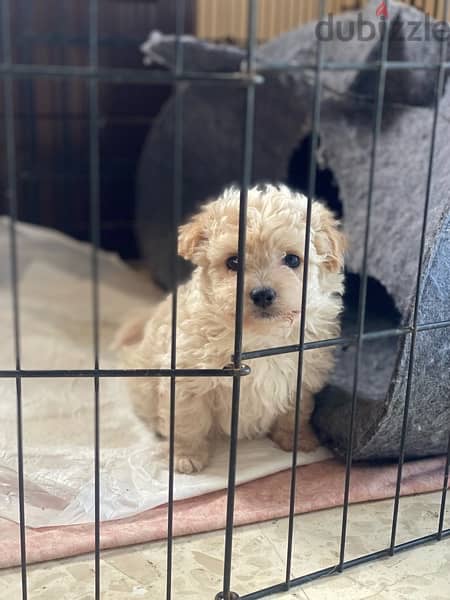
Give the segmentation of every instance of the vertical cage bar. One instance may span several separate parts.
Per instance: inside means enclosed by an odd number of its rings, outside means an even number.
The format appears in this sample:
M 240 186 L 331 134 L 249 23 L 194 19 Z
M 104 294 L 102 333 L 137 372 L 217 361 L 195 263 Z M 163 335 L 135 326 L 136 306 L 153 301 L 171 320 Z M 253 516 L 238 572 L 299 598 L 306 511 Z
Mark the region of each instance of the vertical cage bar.
M 421 287 L 427 228 L 433 176 L 433 167 L 437 138 L 440 101 L 445 90 L 446 74 L 445 63 L 447 55 L 448 41 L 444 35 L 440 45 L 440 60 L 435 92 L 435 101 L 432 126 L 425 199 L 424 210 L 420 242 L 419 259 L 415 289 L 415 296 L 413 310 L 411 340 L 405 397 L 397 474 L 396 489 L 393 512 L 390 547 L 390 555 L 394 555 L 395 549 L 403 470 L 405 455 L 410 403 L 411 399 L 417 335 Z M 449 0 L 444 1 L 444 19 L 447 19 Z
M 353 457 L 353 442 L 357 403 L 358 387 L 365 324 L 368 274 L 369 241 L 376 167 L 376 158 L 381 128 L 386 77 L 386 64 L 388 55 L 389 39 L 389 17 L 386 17 L 384 26 L 381 30 L 382 40 L 380 61 L 377 76 L 376 96 L 374 118 L 372 130 L 372 143 L 366 216 L 361 278 L 359 294 L 357 325 L 357 337 L 353 381 L 350 421 L 348 435 L 348 446 L 346 456 L 346 468 L 344 490 L 344 499 L 341 534 L 339 570 L 341 573 L 344 567 L 350 493 L 351 473 Z M 388 12 L 391 3 L 387 0 Z
M 172 319 L 171 342 L 171 369 L 176 369 L 177 340 L 178 276 L 178 227 L 181 219 L 182 199 L 183 155 L 183 98 L 180 83 L 175 81 L 175 120 L 173 157 L 174 161 L 173 174 L 173 208 L 172 229 L 173 233 L 171 255 L 172 283 Z M 169 435 L 169 470 L 168 493 L 168 519 L 166 585 L 166 599 L 171 600 L 172 592 L 173 544 L 173 514 L 174 492 L 175 421 L 176 415 L 176 376 L 171 374 L 170 383 L 170 412 Z M 185 13 L 185 0 L 178 0 L 176 7 L 176 17 L 175 76 L 181 75 L 183 70 L 183 46 L 181 37 L 184 31 Z
M 18 456 L 17 460 L 18 478 L 21 575 L 22 599 L 27 600 L 28 596 L 27 583 L 27 568 L 26 545 L 24 479 L 23 448 L 22 384 L 21 379 L 20 310 L 18 274 L 18 263 L 16 229 L 16 224 L 18 217 L 18 209 L 16 159 L 16 148 L 14 118 L 14 96 L 13 81 L 10 75 L 5 75 L 3 80 L 5 132 L 6 138 L 7 195 L 10 220 L 9 225 L 11 281 L 11 290 L 12 294 L 15 368 L 17 372 L 16 379 L 17 450 Z M 11 6 L 9 0 L 2 0 L 2 41 L 3 59 L 6 66 L 12 66 L 11 17 Z
M 253 81 L 247 81 L 246 86 L 245 110 L 243 140 L 243 162 L 240 197 L 238 255 L 238 266 L 236 296 L 235 336 L 234 351 L 234 366 L 237 370 L 241 367 L 244 296 L 245 251 L 246 239 L 248 189 L 251 183 L 252 169 L 255 102 L 255 86 Z M 240 393 L 240 374 L 233 377 L 229 462 L 224 562 L 223 591 L 222 596 L 223 600 L 232 600 L 232 595 L 230 587 L 231 581 L 232 552 L 233 538 L 236 471 Z M 257 0 L 248 0 L 247 57 L 246 69 L 248 74 L 253 73 L 254 55 L 256 44 L 257 18 Z
M 447 497 L 448 493 L 449 477 L 450 463 L 450 431 L 448 440 L 446 461 L 445 465 L 444 474 L 444 479 L 442 492 L 441 503 L 439 518 L 438 531 L 437 536 L 439 541 L 441 541 L 443 537 L 446 506 Z
M 38 117 L 37 105 L 35 89 L 35 82 L 31 76 L 23 82 L 24 103 L 27 111 L 25 117 L 27 132 L 27 146 L 29 150 L 26 164 L 26 168 L 31 176 L 26 182 L 26 186 L 22 184 L 22 189 L 27 191 L 24 195 L 25 205 L 27 208 L 27 217 L 32 221 L 40 222 L 40 197 L 39 188 L 41 183 L 38 178 L 37 171 L 37 130 L 36 125 Z M 24 43 L 21 49 L 19 61 L 23 61 L 29 64 L 33 64 L 33 53 L 34 45 L 31 43 Z M 25 34 L 31 34 L 33 27 L 31 10 L 27 16 L 27 21 L 24 25 L 24 30 Z M 22 3 L 17 2 L 16 6 L 23 10 Z M 22 173 L 19 172 L 19 180 L 22 180 Z
M 98 80 L 95 76 L 90 78 L 89 85 L 89 152 L 90 174 L 90 220 L 92 251 L 91 256 L 92 294 L 93 340 L 94 367 L 97 372 L 99 368 L 99 349 L 100 344 L 99 333 L 99 276 L 98 251 L 100 244 L 100 229 L 99 170 L 100 166 L 99 153 L 99 140 L 98 125 L 99 119 L 98 96 Z M 99 376 L 95 373 L 94 378 L 94 500 L 95 522 L 94 534 L 95 550 L 95 600 L 100 600 L 101 594 L 100 559 L 100 418 Z M 89 67 L 95 75 L 98 69 L 98 0 L 90 0 L 89 5 Z
M 449 480 L 450 456 L 450 431 L 448 441 L 446 462 L 445 466 L 444 475 L 444 480 L 442 492 L 440 512 L 439 518 L 438 533 L 438 541 L 442 540 L 444 527 L 445 516 L 447 496 Z
M 64 174 L 69 170 L 72 163 L 71 158 L 72 153 L 70 147 L 70 134 L 68 121 L 70 112 L 68 100 L 71 86 L 70 81 L 63 79 L 60 83 L 59 105 L 62 114 L 61 133 L 61 137 L 58 141 L 62 147 L 62 152 L 61 169 Z M 71 12 L 69 8 L 68 0 L 60 0 L 59 10 L 61 21 L 61 28 L 65 35 L 69 36 L 69 28 Z M 62 226 L 66 231 L 74 216 L 73 208 L 68 204 L 63 207 L 62 215 L 58 217 Z M 60 44 L 61 59 L 63 64 L 70 63 L 70 54 L 65 43 Z M 65 198 L 69 196 L 69 186 L 66 177 L 63 177 L 62 186 L 62 192 Z
M 304 260 L 304 268 L 302 286 L 302 296 L 300 316 L 299 354 L 298 356 L 295 404 L 294 436 L 293 443 L 290 490 L 290 499 L 288 533 L 285 581 L 287 589 L 289 589 L 291 576 L 292 559 L 294 536 L 296 486 L 297 488 L 297 458 L 300 421 L 300 410 L 302 399 L 302 390 L 306 320 L 309 264 L 311 233 L 312 202 L 315 194 L 316 180 L 317 148 L 318 150 L 320 122 L 322 82 L 321 77 L 323 62 L 323 46 L 322 39 L 317 39 L 317 48 L 312 121 L 312 135 L 309 164 L 307 209 L 305 229 Z M 319 10 L 321 19 L 325 14 L 325 0 L 320 0 Z

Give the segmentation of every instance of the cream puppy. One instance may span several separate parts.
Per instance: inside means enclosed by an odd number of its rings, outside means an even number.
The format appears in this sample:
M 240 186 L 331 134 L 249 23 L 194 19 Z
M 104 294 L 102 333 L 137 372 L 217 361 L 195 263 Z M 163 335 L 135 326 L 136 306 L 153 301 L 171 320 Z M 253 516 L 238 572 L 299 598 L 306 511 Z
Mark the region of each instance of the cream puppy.
M 245 277 L 243 347 L 250 350 L 298 343 L 307 199 L 283 186 L 262 186 L 249 189 Z M 206 206 L 179 230 L 179 254 L 197 265 L 191 279 L 179 288 L 177 339 L 177 368 L 221 369 L 230 362 L 234 341 L 239 205 L 239 189 L 231 188 Z M 252 373 L 242 378 L 238 437 L 250 439 L 268 435 L 283 449 L 291 450 L 293 445 L 294 413 L 298 357 L 295 353 L 248 360 Z M 177 378 L 176 388 L 175 467 L 178 472 L 189 473 L 202 470 L 208 462 L 211 438 L 230 432 L 232 378 L 198 378 Z M 337 337 L 340 331 L 339 316 L 342 308 L 344 237 L 332 213 L 319 202 L 312 204 L 312 216 L 305 337 L 307 342 Z M 171 296 L 159 305 L 149 319 L 140 317 L 124 327 L 118 335 L 119 343 L 137 342 L 126 349 L 128 368 L 168 368 L 170 364 L 171 338 Z M 333 365 L 333 350 L 328 348 L 305 351 L 300 426 L 300 449 L 311 452 L 318 444 L 309 422 L 314 406 L 313 395 L 322 388 Z M 165 440 L 169 437 L 170 381 L 166 378 L 134 378 L 132 382 L 132 395 L 136 413 Z

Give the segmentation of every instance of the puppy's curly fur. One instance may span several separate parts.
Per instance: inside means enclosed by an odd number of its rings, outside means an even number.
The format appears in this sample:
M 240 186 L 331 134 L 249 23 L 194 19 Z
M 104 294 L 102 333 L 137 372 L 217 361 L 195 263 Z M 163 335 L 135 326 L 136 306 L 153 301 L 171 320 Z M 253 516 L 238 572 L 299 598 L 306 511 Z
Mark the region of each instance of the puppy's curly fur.
M 245 276 L 243 349 L 248 350 L 298 343 L 307 199 L 283 186 L 254 187 L 249 191 Z M 219 369 L 228 364 L 233 350 L 236 294 L 236 258 L 238 241 L 239 189 L 231 188 L 206 206 L 179 230 L 179 254 L 194 263 L 196 268 L 190 280 L 178 289 L 177 368 Z M 283 449 L 291 450 L 293 445 L 294 411 L 298 356 L 293 353 L 251 360 L 251 375 L 242 378 L 239 420 L 239 438 L 253 438 L 268 435 Z M 232 379 L 223 378 L 178 378 L 176 387 L 175 469 L 184 473 L 199 471 L 208 463 L 211 437 L 230 432 Z M 319 202 L 312 203 L 311 238 L 305 337 L 307 342 L 336 337 L 340 332 L 339 315 L 342 309 L 344 237 L 332 213 Z M 119 343 L 138 342 L 127 347 L 127 365 L 132 368 L 168 368 L 170 364 L 171 340 L 171 299 L 169 295 L 149 318 L 140 316 L 122 329 L 118 336 Z M 305 351 L 300 426 L 300 449 L 309 451 L 316 447 L 317 441 L 309 423 L 314 404 L 313 395 L 323 387 L 333 363 L 332 349 L 325 348 Z M 135 378 L 132 382 L 132 395 L 136 413 L 163 438 L 169 438 L 170 383 L 168 379 Z M 271 289 L 268 301 L 255 300 L 255 291 Z

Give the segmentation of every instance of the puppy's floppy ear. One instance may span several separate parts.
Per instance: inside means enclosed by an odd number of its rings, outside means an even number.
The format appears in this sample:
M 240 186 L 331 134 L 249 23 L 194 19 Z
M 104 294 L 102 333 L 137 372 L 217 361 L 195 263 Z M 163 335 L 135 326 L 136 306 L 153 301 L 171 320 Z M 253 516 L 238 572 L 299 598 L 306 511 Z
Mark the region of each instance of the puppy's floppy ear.
M 191 261 L 195 264 L 199 264 L 201 261 L 201 250 L 208 238 L 208 215 L 204 207 L 202 211 L 195 215 L 185 224 L 179 227 L 178 246 L 178 252 L 180 256 L 187 260 Z
M 331 211 L 319 202 L 314 202 L 312 208 L 312 227 L 314 232 L 313 239 L 317 253 L 326 269 L 331 272 L 338 272 L 344 267 L 344 256 L 347 246 L 347 240 L 340 228 L 340 224 Z

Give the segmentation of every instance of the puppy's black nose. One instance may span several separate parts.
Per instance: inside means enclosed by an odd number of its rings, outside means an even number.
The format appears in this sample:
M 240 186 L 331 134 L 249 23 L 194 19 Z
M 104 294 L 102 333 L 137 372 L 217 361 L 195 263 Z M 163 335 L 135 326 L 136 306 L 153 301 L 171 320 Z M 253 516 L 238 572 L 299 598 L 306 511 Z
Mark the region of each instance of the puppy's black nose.
M 261 287 L 253 289 L 250 293 L 250 296 L 253 301 L 255 305 L 261 308 L 266 308 L 271 305 L 274 301 L 276 297 L 276 293 L 274 289 L 265 287 Z

